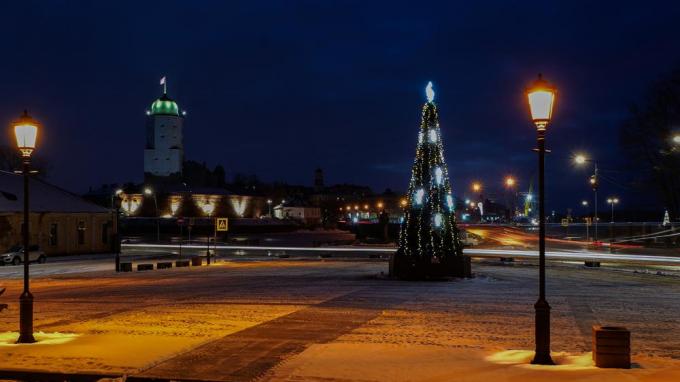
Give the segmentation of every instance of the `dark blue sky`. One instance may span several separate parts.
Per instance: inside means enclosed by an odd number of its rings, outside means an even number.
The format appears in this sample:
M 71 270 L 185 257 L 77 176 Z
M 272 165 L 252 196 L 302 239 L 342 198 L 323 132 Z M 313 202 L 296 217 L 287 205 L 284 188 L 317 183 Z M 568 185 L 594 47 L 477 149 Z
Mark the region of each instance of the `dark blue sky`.
M 562 210 L 589 196 L 585 171 L 573 168 L 568 159 L 572 152 L 586 149 L 611 168 L 621 162 L 617 128 L 630 103 L 638 101 L 650 83 L 671 70 L 680 59 L 680 5 L 675 2 L 569 1 L 468 1 L 450 2 L 287 1 L 273 2 L 167 1 L 141 2 L 14 1 L 0 5 L 0 30 L 3 58 L 0 62 L 0 119 L 6 125 L 26 107 L 45 124 L 38 152 L 51 163 L 50 181 L 75 191 L 85 191 L 89 185 L 142 179 L 145 110 L 159 94 L 158 78 L 167 74 L 170 94 L 188 113 L 185 126 L 186 157 L 225 166 L 228 173 L 251 172 L 263 179 L 312 184 L 314 167 L 323 167 L 328 183 L 350 182 L 369 185 L 379 191 L 387 187 L 402 190 L 408 183 L 426 82 L 434 81 L 447 159 L 454 189 L 461 196 L 477 178 L 489 189 L 499 189 L 503 174 L 514 173 L 525 189 L 535 171 L 535 131 L 528 119 L 523 90 L 539 71 L 560 88 L 555 120 L 548 133 L 548 207 Z M 602 193 L 633 194 L 629 191 L 604 184 Z

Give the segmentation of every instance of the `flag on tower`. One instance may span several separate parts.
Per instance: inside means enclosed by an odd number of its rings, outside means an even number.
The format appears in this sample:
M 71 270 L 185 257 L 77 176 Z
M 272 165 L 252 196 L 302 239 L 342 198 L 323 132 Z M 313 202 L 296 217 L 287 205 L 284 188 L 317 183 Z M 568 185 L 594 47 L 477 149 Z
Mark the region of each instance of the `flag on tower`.
M 164 86 L 163 87 L 163 93 L 166 94 L 167 94 L 167 85 L 166 76 L 163 76 L 160 80 L 160 85 Z
M 160 85 L 165 85 L 166 83 L 166 76 L 163 76 L 160 80 Z

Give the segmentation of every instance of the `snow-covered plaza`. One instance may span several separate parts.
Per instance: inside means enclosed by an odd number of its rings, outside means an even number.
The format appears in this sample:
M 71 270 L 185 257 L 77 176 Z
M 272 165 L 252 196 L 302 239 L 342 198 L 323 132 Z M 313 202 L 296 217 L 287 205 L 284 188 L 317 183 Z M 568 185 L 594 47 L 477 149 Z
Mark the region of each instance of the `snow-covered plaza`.
M 548 271 L 548 300 L 552 306 L 552 351 L 558 366 L 528 366 L 533 346 L 533 306 L 537 292 L 537 266 L 530 264 L 502 265 L 490 262 L 473 264 L 476 278 L 445 282 L 413 282 L 389 280 L 381 274 L 387 272 L 387 263 L 363 261 L 276 260 L 245 262 L 222 262 L 208 267 L 116 274 L 105 272 L 44 277 L 33 280 L 32 289 L 35 296 L 35 325 L 38 344 L 14 345 L 18 322 L 18 298 L 22 280 L 8 280 L 3 300 L 10 308 L 0 314 L 0 370 L 62 372 L 222 381 L 492 381 L 587 380 L 680 381 L 680 281 L 677 276 L 609 269 L 587 269 L 575 264 L 550 264 Z M 632 331 L 633 369 L 595 369 L 590 358 L 591 325 L 623 325 Z

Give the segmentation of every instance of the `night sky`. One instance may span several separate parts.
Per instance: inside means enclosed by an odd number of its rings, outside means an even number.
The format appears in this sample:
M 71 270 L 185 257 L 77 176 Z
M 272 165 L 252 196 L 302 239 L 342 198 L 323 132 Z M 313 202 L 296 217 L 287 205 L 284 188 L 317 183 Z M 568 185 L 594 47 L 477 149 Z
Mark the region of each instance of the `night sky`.
M 530 123 L 523 92 L 539 71 L 559 88 L 558 102 L 547 142 L 553 153 L 547 157 L 548 208 L 563 211 L 590 196 L 586 170 L 577 169 L 569 162 L 573 151 L 584 150 L 595 156 L 614 178 L 625 184 L 626 174 L 618 144 L 618 128 L 631 103 L 640 101 L 649 85 L 680 63 L 680 4 L 676 2 L 568 1 L 466 1 L 452 2 L 284 1 L 279 2 L 157 1 L 12 1 L 0 6 L 0 38 L 3 58 L 0 62 L 0 119 L 6 127 L 25 107 L 44 124 L 37 153 L 50 163 L 49 181 L 76 192 L 85 192 L 89 186 L 143 179 L 145 111 L 160 94 L 159 78 L 168 76 L 169 94 L 187 113 L 185 128 L 186 159 L 224 165 L 229 177 L 237 172 L 254 173 L 267 182 L 276 180 L 312 185 L 314 168 L 324 168 L 327 183 L 364 183 L 377 190 L 407 188 L 427 81 L 434 81 L 448 165 L 455 193 L 463 197 L 473 180 L 480 180 L 488 191 L 499 191 L 504 174 L 517 175 L 522 189 L 526 189 L 536 169 L 535 130 Z M 632 190 L 604 183 L 601 195 L 620 194 L 623 207 L 644 204 Z

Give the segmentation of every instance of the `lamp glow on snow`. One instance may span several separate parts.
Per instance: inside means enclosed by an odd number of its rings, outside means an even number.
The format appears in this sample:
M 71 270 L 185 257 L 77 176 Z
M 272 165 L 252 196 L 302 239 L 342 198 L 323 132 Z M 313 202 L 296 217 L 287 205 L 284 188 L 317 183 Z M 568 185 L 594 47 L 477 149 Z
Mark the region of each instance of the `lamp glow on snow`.
M 556 93 L 556 89 L 545 80 L 543 78 L 541 74 L 539 74 L 537 79 L 526 92 L 530 108 L 532 119 L 534 123 L 539 130 L 544 130 L 551 120 Z
M 36 146 L 37 135 L 39 124 L 32 118 L 28 114 L 26 110 L 25 110 L 23 115 L 13 123 L 14 131 L 17 142 L 17 146 L 23 157 L 27 158 L 30 157 Z

